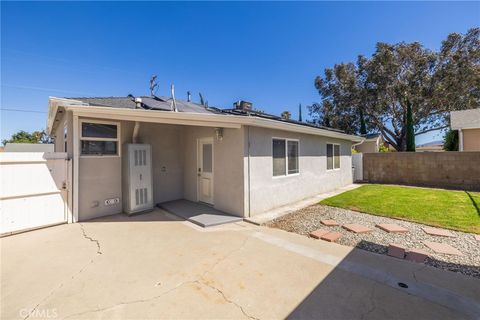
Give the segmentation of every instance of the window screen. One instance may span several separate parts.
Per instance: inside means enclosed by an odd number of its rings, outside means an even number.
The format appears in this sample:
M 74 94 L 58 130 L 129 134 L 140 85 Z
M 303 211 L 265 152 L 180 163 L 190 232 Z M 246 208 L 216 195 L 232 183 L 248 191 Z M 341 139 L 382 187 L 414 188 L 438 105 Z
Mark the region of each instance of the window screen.
M 273 152 L 273 176 L 278 176 L 285 175 L 286 161 L 285 156 L 286 158 L 285 141 L 286 140 L 275 139 L 274 138 L 272 142 Z
M 81 154 L 86 155 L 116 155 L 117 153 L 117 142 L 115 141 L 100 141 L 82 140 L 81 143 Z
M 117 137 L 117 125 L 110 124 L 92 123 L 83 122 L 82 125 L 82 137 L 101 138 L 105 138 L 116 139 Z
M 298 165 L 298 141 L 289 141 L 287 142 L 288 148 L 288 174 L 294 174 L 299 172 Z
M 335 169 L 339 169 L 340 167 L 340 145 L 334 145 L 334 167 Z
M 333 168 L 333 145 L 331 144 L 327 144 L 327 170 L 332 170 Z

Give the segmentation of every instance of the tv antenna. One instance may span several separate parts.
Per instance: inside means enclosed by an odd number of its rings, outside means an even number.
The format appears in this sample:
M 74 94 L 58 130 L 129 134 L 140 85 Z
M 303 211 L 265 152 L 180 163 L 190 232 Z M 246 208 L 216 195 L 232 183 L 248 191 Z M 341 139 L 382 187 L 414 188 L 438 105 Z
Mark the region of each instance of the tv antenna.
M 157 76 L 158 75 L 152 75 L 150 81 L 150 92 L 151 96 L 155 96 L 155 94 L 158 88 L 158 83 L 156 82 Z

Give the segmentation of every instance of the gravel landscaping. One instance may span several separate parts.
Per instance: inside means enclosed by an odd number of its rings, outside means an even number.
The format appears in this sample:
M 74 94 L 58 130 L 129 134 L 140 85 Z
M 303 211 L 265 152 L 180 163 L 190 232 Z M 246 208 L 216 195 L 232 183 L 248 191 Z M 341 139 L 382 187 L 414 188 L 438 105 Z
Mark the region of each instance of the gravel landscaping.
M 429 257 L 424 264 L 480 278 L 480 241 L 476 240 L 474 234 L 454 231 L 450 231 L 456 237 L 444 237 L 428 235 L 421 229 L 426 225 L 366 214 L 344 209 L 321 205 L 314 205 L 289 214 L 266 223 L 265 225 L 308 236 L 310 232 L 321 228 L 340 232 L 344 235 L 335 242 L 343 245 L 354 246 L 369 251 L 381 254 L 386 254 L 388 245 L 392 243 L 402 245 L 410 249 L 414 248 L 421 249 L 429 253 Z M 425 245 L 423 241 L 432 241 L 448 244 L 461 251 L 463 255 L 459 256 L 455 255 L 437 254 Z M 374 226 L 381 223 L 393 223 L 408 229 L 407 233 L 396 234 L 384 231 Z M 368 233 L 357 234 L 343 229 L 341 225 L 350 223 L 358 223 L 374 230 Z M 319 222 L 325 219 L 335 219 L 341 226 L 328 227 Z

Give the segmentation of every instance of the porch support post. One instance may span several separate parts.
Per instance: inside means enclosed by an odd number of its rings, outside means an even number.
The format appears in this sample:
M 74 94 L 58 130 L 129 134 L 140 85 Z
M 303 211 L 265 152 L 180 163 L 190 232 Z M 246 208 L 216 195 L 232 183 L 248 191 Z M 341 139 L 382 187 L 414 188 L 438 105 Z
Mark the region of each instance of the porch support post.
M 458 130 L 459 140 L 459 151 L 464 151 L 463 140 L 463 133 L 462 129 L 460 129 Z
M 73 188 L 73 222 L 78 222 L 79 212 L 79 183 L 78 179 L 79 175 L 79 117 L 74 112 L 73 119 L 73 184 L 72 182 Z

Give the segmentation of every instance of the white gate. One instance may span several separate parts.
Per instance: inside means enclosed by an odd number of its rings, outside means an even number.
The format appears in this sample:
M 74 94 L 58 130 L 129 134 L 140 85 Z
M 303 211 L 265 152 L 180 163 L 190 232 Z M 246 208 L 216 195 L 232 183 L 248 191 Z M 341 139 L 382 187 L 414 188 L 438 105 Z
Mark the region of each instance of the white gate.
M 363 153 L 355 153 L 357 154 L 352 154 L 352 165 L 354 169 L 354 174 L 353 178 L 354 182 L 357 181 L 363 181 Z
M 68 222 L 70 214 L 69 204 L 70 194 L 69 171 L 71 166 L 66 153 L 20 152 L 5 152 L 0 154 L 0 235 L 6 235 L 12 233 Z

